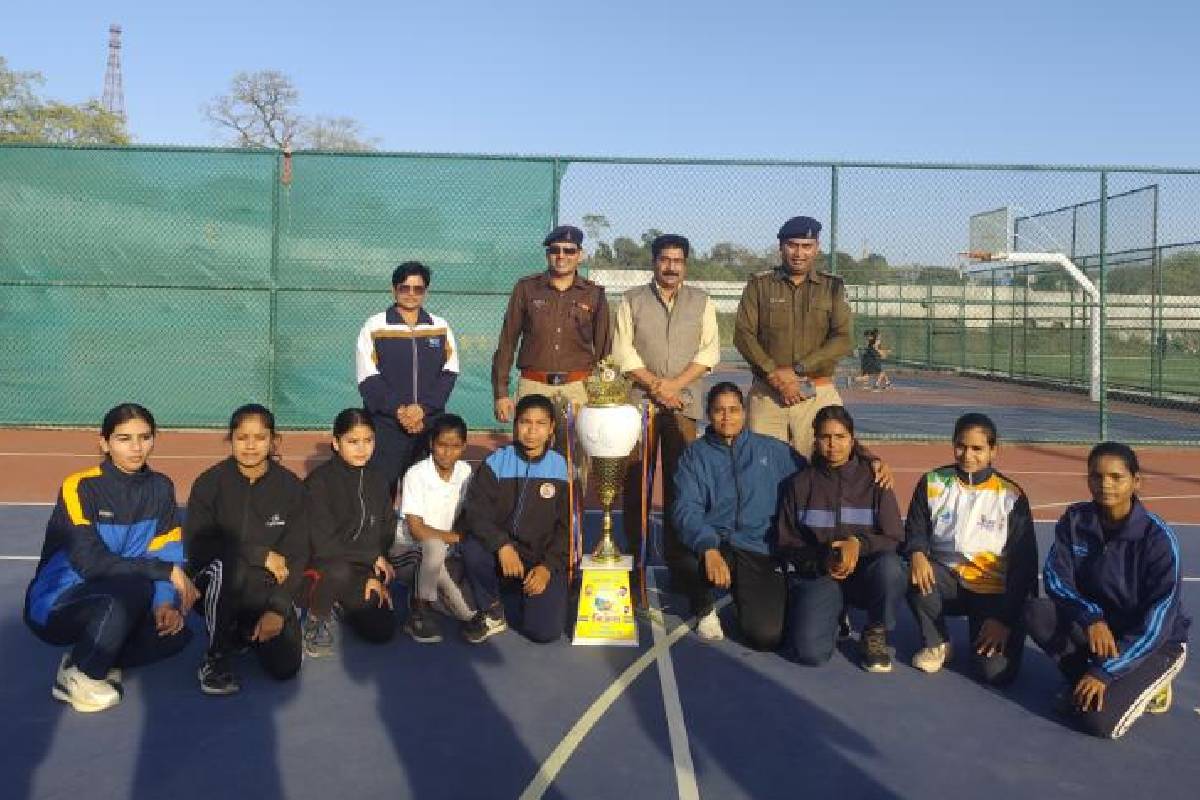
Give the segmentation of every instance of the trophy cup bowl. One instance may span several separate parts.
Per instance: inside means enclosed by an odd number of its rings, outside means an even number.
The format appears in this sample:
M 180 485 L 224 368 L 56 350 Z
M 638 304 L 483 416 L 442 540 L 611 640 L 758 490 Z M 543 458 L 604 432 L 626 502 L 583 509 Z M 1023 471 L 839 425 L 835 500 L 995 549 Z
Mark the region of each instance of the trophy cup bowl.
M 598 496 L 604 512 L 602 537 L 592 557 L 598 562 L 611 564 L 619 561 L 621 554 L 612 537 L 611 509 L 624 484 L 627 460 L 641 437 L 642 419 L 638 409 L 627 402 L 627 383 L 617 375 L 614 369 L 602 363 L 596 374 L 587 381 L 589 403 L 580 409 L 576 421 L 576 434 L 582 452 L 589 458 Z

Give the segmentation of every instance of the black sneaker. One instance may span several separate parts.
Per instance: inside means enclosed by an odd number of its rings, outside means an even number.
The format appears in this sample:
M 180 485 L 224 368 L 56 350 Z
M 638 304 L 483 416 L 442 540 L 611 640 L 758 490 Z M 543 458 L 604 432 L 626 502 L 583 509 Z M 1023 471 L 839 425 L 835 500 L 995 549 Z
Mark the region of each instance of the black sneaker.
M 850 639 L 852 635 L 852 629 L 849 611 L 843 610 L 839 616 L 837 641 L 844 641 Z
M 198 671 L 198 676 L 201 691 L 207 695 L 218 696 L 232 695 L 240 691 L 240 685 L 236 676 L 230 666 L 228 657 L 206 656 Z
M 886 629 L 879 625 L 873 625 L 864 630 L 860 641 L 861 665 L 866 671 L 876 673 L 886 673 L 892 671 L 892 660 L 888 646 Z
M 475 644 L 481 643 L 491 636 L 501 633 L 508 628 L 504 617 L 495 618 L 480 610 L 474 617 L 463 625 L 462 632 L 465 639 L 469 642 Z
M 439 643 L 443 641 L 442 635 L 436 623 L 426 608 L 417 605 L 411 609 L 402 629 L 418 643 Z

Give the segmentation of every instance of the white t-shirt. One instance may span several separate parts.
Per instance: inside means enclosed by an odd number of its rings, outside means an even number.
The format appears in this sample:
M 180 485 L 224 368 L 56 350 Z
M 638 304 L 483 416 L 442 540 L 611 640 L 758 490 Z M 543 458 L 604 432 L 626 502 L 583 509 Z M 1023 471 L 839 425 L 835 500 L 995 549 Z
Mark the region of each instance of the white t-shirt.
M 431 456 L 410 467 L 402 480 L 400 521 L 397 527 L 397 545 L 413 544 L 414 540 L 407 529 L 405 516 L 409 514 L 420 516 L 427 525 L 443 531 L 452 530 L 464 497 L 471 472 L 470 466 L 464 459 L 456 462 L 450 480 L 446 481 L 441 478 Z

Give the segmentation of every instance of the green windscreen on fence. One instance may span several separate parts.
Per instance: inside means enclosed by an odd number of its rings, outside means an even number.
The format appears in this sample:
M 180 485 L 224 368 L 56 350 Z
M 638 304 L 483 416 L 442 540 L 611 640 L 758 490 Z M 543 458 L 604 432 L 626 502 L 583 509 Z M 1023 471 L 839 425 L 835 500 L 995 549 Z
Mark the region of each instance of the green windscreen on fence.
M 458 337 L 463 371 L 450 404 L 475 427 L 491 425 L 490 359 L 507 294 L 518 277 L 542 269 L 540 242 L 554 219 L 557 173 L 553 159 L 439 158 L 301 153 L 286 160 L 280 153 L 129 148 L 0 147 L 0 385 L 0 423 L 96 425 L 107 408 L 125 399 L 145 403 L 167 426 L 217 426 L 241 402 L 273 403 L 281 426 L 326 428 L 338 409 L 359 403 L 354 370 L 354 339 L 366 318 L 390 305 L 390 271 L 403 260 L 421 260 L 434 271 L 428 310 L 447 318 Z
M 2 145 L 0 160 L 0 424 L 96 425 L 103 411 L 122 399 L 144 402 L 166 426 L 220 426 L 235 406 L 252 400 L 270 404 L 284 428 L 326 428 L 337 410 L 358 403 L 353 345 L 364 320 L 391 304 L 389 273 L 402 261 L 419 260 L 434 270 L 427 310 L 446 318 L 457 337 L 462 372 L 448 406 L 476 429 L 493 427 L 490 363 L 507 297 L 519 277 L 544 269 L 541 238 L 559 219 L 585 229 L 586 273 L 605 287 L 614 309 L 624 288 L 649 281 L 652 240 L 661 232 L 686 234 L 692 244 L 687 278 L 714 298 L 723 348 L 722 378 L 748 379 L 732 343 L 732 326 L 747 277 L 780 264 L 776 230 L 790 216 L 807 214 L 823 221 L 819 268 L 839 273 L 850 297 L 858 349 L 867 330 L 879 330 L 895 391 L 860 391 L 850 384 L 860 362 L 849 356 L 839 367 L 843 399 L 872 438 L 945 438 L 948 415 L 967 407 L 994 415 L 1006 440 L 1200 443 L 1200 221 L 1200 170 L 1186 169 L 338 153 L 146 147 L 104 148 Z M 992 251 L 988 261 L 963 252 Z

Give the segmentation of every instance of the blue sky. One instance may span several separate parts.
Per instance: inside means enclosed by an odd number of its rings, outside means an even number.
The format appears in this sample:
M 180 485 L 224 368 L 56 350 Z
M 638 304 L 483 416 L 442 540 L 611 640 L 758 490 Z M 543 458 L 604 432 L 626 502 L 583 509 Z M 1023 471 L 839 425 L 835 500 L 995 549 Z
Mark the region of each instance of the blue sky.
M 1200 114 L 1194 44 L 1200 11 L 1189 3 L 941 2 L 793 2 L 758 0 L 731 2 L 463 2 L 255 3 L 209 0 L 202 4 L 64 1 L 8 4 L 0 24 L 0 51 L 12 68 L 44 72 L 48 96 L 75 102 L 102 92 L 108 23 L 124 25 L 124 85 L 132 132 L 140 143 L 213 144 L 220 141 L 198 109 L 239 70 L 278 69 L 294 77 L 306 113 L 352 116 L 388 150 L 840 159 L 1199 165 Z

